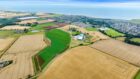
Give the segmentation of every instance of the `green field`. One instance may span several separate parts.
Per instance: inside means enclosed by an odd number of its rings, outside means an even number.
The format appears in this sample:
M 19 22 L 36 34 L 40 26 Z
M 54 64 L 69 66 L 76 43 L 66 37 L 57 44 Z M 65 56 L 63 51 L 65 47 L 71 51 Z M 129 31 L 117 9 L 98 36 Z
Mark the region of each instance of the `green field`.
M 134 78 L 135 79 L 140 79 L 140 70 L 139 70 Z
M 51 26 L 55 26 L 55 23 L 51 22 L 47 23 L 41 24 L 39 24 L 36 26 L 32 27 L 32 30 L 43 30 L 45 28 L 43 27 Z
M 87 27 L 86 30 L 91 31 L 97 31 L 97 28 L 91 27 Z
M 140 43 L 140 38 L 133 38 L 129 40 L 135 42 L 137 43 Z
M 38 18 L 37 20 L 39 21 L 44 20 L 46 20 L 46 18 Z
M 47 47 L 41 51 L 39 52 L 38 56 L 42 59 L 43 59 L 44 62 L 43 65 L 41 65 L 42 70 L 54 57 L 55 57 L 64 51 L 68 48 L 71 40 L 71 38 L 69 34 L 61 30 L 57 29 L 53 29 L 53 30 L 48 31 L 45 33 L 45 37 L 49 38 L 51 41 L 51 45 Z
M 117 31 L 113 29 L 109 28 L 109 29 L 104 31 L 105 34 L 109 36 L 114 38 L 115 37 L 120 37 L 124 36 L 124 34 Z
M 0 31 L 0 37 L 8 37 L 14 34 L 14 32 L 12 31 Z

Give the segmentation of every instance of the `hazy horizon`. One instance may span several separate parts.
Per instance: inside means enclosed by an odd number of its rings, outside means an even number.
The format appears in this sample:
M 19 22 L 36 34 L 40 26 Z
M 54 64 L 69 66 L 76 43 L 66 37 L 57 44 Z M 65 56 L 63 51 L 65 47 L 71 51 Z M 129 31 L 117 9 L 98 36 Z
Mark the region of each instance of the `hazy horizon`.
M 0 10 L 18 11 L 33 12 L 43 12 L 56 13 L 65 14 L 80 15 L 91 16 L 99 18 L 103 18 L 118 19 L 140 19 L 140 2 L 137 0 L 104 0 L 71 0 L 27 0 L 11 0 L 4 0 L 0 1 Z

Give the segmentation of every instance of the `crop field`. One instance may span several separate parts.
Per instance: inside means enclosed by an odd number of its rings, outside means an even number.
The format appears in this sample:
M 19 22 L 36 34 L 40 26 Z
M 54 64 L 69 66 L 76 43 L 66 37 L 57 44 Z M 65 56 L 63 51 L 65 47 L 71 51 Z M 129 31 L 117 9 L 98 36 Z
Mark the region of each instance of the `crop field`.
M 8 37 L 14 34 L 14 31 L 0 31 L 0 37 L 3 38 Z
M 133 78 L 137 72 L 139 68 L 126 62 L 119 59 L 106 54 L 99 51 L 88 46 L 84 46 L 80 47 L 77 47 L 69 50 L 59 56 L 55 59 L 53 61 L 46 69 L 38 78 L 39 79 L 133 79 Z
M 97 42 L 92 45 L 92 47 L 102 51 L 106 53 L 119 58 L 135 65 L 140 66 L 140 47 L 138 46 L 136 46 L 128 44 L 125 43 L 117 40 L 109 39 L 111 40 L 105 40 Z
M 10 65 L 1 69 L 0 70 L 0 78 L 3 79 L 26 79 L 28 75 L 34 75 L 34 72 L 32 60 L 32 56 L 39 52 L 41 50 L 46 46 L 45 42 L 43 40 L 43 35 L 39 34 L 35 34 L 37 35 L 28 35 L 22 36 L 7 50 L 0 60 L 0 61 L 5 60 L 3 61 L 9 60 L 13 60 L 13 63 Z
M 88 27 L 84 29 L 87 29 L 85 30 L 92 31 L 97 31 L 97 28 L 92 27 Z
M 0 30 L 20 30 L 29 29 L 31 27 L 23 26 L 16 25 L 12 25 L 10 26 L 6 26 L 2 28 L 0 28 Z
M 140 38 L 133 38 L 130 40 L 136 42 L 140 43 Z
M 50 26 L 54 26 L 56 24 L 52 22 L 50 22 L 48 23 L 38 24 L 38 25 L 33 27 L 32 29 L 37 30 L 43 30 L 44 28 L 45 27 Z
M 14 43 L 14 38 L 1 38 L 0 41 L 0 52 L 4 51 L 13 41 Z
M 113 29 L 109 28 L 109 29 L 104 31 L 105 34 L 111 37 L 120 37 L 124 36 L 124 34 L 117 31 Z
M 132 38 L 128 40 L 128 43 L 135 44 L 135 45 L 139 45 L 140 47 L 140 38 Z
M 46 38 L 47 38 L 51 41 L 51 45 L 50 45 L 44 49 L 40 52 L 39 53 L 37 56 L 41 59 L 39 60 L 42 60 L 43 62 L 44 63 L 39 65 L 41 65 L 41 69 L 42 69 L 55 57 L 67 49 L 69 46 L 71 39 L 69 34 L 61 30 L 57 29 L 52 29 L 54 30 L 50 30 L 45 33 Z M 38 62 L 40 63 L 42 61 Z

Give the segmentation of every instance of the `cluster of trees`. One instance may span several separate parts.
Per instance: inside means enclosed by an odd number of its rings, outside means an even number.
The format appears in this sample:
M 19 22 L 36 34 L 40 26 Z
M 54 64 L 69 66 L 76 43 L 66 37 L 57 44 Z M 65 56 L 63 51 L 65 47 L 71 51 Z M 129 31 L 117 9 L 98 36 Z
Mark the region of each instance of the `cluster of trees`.
M 131 36 L 128 36 L 125 40 L 125 42 L 131 44 L 140 46 L 140 42 L 133 41 L 130 39 L 136 38 L 140 38 L 140 37 L 136 37 L 129 35 Z
M 0 27 L 1 27 L 9 25 L 13 25 L 17 23 L 15 22 L 19 22 L 19 20 L 15 18 L 0 18 Z

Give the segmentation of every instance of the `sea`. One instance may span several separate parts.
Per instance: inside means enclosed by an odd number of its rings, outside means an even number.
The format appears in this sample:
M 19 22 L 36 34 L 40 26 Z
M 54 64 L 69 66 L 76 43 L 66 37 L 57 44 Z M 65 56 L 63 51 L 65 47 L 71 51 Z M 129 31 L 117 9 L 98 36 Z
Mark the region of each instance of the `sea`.
M 140 8 L 130 8 L 126 7 L 128 8 L 122 7 L 112 7 L 108 6 L 110 7 L 100 6 L 94 6 L 94 3 L 92 7 L 90 3 L 90 6 L 87 4 L 86 3 L 81 5 L 77 3 L 76 2 L 73 6 L 72 2 L 71 4 L 67 3 L 60 3 L 54 2 L 56 3 L 42 1 L 34 2 L 30 1 L 26 1 L 22 2 L 17 0 L 18 1 L 14 1 L 10 0 L 12 1 L 0 1 L 0 10 L 10 11 L 14 11 L 29 12 L 41 12 L 56 13 L 60 14 L 77 15 L 81 15 L 94 17 L 98 18 L 102 18 L 117 19 L 123 19 L 127 20 L 134 19 L 140 19 Z

